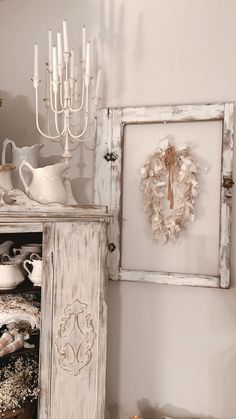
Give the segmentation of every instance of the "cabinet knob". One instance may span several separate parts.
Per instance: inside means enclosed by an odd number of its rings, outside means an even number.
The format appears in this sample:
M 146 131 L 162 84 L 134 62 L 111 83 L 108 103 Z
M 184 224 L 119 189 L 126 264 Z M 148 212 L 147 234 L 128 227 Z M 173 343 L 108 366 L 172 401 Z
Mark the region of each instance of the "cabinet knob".
M 118 155 L 114 152 L 109 153 L 108 151 L 105 156 L 104 154 L 104 157 L 107 162 L 111 161 L 115 162 L 114 161 L 118 159 Z

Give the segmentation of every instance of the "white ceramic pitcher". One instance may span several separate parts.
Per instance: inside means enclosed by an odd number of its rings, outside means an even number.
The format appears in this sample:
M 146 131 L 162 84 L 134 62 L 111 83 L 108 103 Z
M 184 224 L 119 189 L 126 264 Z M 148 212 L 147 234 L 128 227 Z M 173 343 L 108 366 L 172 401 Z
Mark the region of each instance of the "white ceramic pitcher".
M 65 204 L 67 200 L 67 196 L 66 191 L 64 185 L 64 178 L 63 174 L 68 167 L 68 165 L 64 163 L 59 163 L 52 165 L 47 166 L 40 168 L 33 168 L 27 161 L 23 161 L 19 168 L 19 172 L 20 178 L 24 186 L 26 193 L 30 199 L 34 200 L 42 204 L 56 203 Z M 31 173 L 32 177 L 31 183 L 27 183 L 27 177 L 26 168 Z
M 2 165 L 6 164 L 6 152 L 9 145 L 11 148 L 12 154 L 11 159 L 11 163 L 15 165 L 17 169 L 12 177 L 13 181 L 13 187 L 23 190 L 23 186 L 21 180 L 20 182 L 18 170 L 21 163 L 24 160 L 28 161 L 33 167 L 38 167 L 38 156 L 39 152 L 44 145 L 45 144 L 36 144 L 32 146 L 28 146 L 20 147 L 16 146 L 14 141 L 6 138 L 3 143 L 2 156 Z
M 38 167 L 38 154 L 41 149 L 44 145 L 45 144 L 36 144 L 32 146 L 17 147 L 14 141 L 6 138 L 3 142 L 2 157 L 2 164 L 6 164 L 6 151 L 8 146 L 10 145 L 12 150 L 12 159 L 11 163 L 12 163 L 18 168 L 23 160 L 25 160 L 30 163 L 33 167 Z
M 34 259 L 32 260 L 28 259 L 23 262 L 24 269 L 27 271 L 30 281 L 36 286 L 41 286 L 42 282 L 42 260 L 38 259 Z M 31 267 L 31 271 L 29 268 L 27 265 L 30 265 Z

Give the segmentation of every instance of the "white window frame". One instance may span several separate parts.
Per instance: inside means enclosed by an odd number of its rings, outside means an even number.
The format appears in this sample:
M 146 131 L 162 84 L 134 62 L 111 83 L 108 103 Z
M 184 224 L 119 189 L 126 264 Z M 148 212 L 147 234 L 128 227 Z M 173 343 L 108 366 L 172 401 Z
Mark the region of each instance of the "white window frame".
M 108 266 L 109 278 L 115 280 L 154 282 L 160 284 L 187 285 L 220 288 L 230 288 L 231 218 L 232 196 L 232 185 L 234 126 L 234 103 L 219 103 L 217 104 L 161 106 L 146 107 L 106 108 L 98 110 L 98 126 L 95 159 L 94 204 L 107 205 L 113 215 L 113 221 L 110 228 L 109 237 L 109 249 Z M 220 206 L 219 265 L 218 275 L 184 274 L 153 271 L 146 271 L 122 269 L 120 265 L 121 255 L 122 194 L 122 165 L 123 151 L 124 129 L 127 124 L 138 124 L 172 122 L 189 122 L 191 121 L 222 121 L 223 125 L 222 136 L 221 192 Z

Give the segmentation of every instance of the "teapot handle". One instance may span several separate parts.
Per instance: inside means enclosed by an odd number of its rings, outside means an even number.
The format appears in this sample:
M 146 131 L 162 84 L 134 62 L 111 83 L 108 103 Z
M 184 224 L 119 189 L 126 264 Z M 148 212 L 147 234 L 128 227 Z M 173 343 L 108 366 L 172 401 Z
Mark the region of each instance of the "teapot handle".
M 20 255 L 22 253 L 22 249 L 20 248 L 13 248 L 12 251 L 14 256 Z
M 6 150 L 8 145 L 10 144 L 13 149 L 14 144 L 15 143 L 11 140 L 7 138 L 3 141 L 2 157 L 2 165 L 5 164 L 6 164 Z
M 27 260 L 24 261 L 23 264 L 24 269 L 28 272 L 29 275 L 31 275 L 31 272 L 27 266 L 27 264 L 33 265 L 33 262 L 32 261 L 27 259 Z
M 30 259 L 31 261 L 36 260 L 42 260 L 42 259 L 37 253 L 33 253 L 30 255 Z
M 6 253 L 1 256 L 1 261 L 2 263 L 6 262 L 10 262 L 10 256 Z
M 20 165 L 19 170 L 19 175 L 25 189 L 26 193 L 27 194 L 28 194 L 29 188 L 30 185 L 28 185 L 24 176 L 23 168 L 28 168 L 29 170 L 32 174 L 33 176 L 33 169 L 31 165 L 25 160 L 24 159 Z

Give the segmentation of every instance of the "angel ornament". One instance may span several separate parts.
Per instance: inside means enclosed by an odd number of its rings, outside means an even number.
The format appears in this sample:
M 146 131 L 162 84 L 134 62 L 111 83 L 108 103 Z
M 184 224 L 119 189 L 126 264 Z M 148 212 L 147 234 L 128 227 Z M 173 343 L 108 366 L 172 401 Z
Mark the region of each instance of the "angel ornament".
M 196 157 L 189 146 L 177 144 L 173 145 L 174 138 L 168 134 L 160 143 L 156 151 L 149 156 L 141 170 L 141 181 L 140 186 L 142 193 L 142 205 L 143 209 L 148 215 L 153 238 L 164 244 L 171 242 L 175 243 L 178 239 L 180 233 L 183 229 L 188 221 L 193 221 L 195 217 L 195 205 L 196 199 L 199 193 L 199 187 L 198 176 L 201 171 Z

